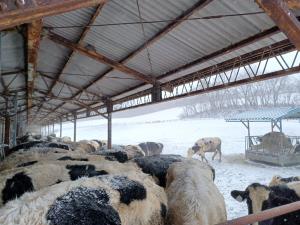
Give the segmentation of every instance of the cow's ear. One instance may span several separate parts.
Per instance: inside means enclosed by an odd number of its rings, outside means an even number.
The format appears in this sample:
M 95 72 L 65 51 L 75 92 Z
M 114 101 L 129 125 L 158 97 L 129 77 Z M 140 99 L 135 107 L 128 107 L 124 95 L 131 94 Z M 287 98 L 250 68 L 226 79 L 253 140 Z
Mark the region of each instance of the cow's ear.
M 243 202 L 247 197 L 247 195 L 246 191 L 242 191 L 234 190 L 231 192 L 231 196 L 236 200 L 239 202 Z

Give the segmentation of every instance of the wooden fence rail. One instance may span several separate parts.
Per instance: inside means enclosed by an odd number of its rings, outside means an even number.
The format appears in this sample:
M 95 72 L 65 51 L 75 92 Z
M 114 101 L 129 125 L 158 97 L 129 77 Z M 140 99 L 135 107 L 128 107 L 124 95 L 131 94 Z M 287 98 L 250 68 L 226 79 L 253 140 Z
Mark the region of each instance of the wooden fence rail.
M 216 225 L 246 225 L 266 220 L 273 218 L 289 213 L 299 210 L 300 210 L 300 201 L 298 201 L 296 202 L 278 207 L 266 210 L 256 214 L 250 214 L 250 215 L 231 220 L 224 223 L 218 224 Z

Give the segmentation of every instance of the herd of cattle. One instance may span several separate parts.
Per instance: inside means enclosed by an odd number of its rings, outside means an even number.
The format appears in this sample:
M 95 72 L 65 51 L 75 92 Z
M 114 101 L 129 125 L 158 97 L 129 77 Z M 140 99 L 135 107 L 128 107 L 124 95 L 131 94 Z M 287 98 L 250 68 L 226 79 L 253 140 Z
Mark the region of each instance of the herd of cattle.
M 106 142 L 97 140 L 73 142 L 67 137 L 61 138 L 28 135 L 19 140 L 19 145 L 11 149 L 4 161 L 0 163 L 0 225 L 7 225 L 99 225 L 211 225 L 226 222 L 227 216 L 224 198 L 214 183 L 215 171 L 209 164 L 192 158 L 195 153 L 206 161 L 205 152 L 214 152 L 213 160 L 218 153 L 221 159 L 221 140 L 217 138 L 201 138 L 188 151 L 188 159 L 178 155 L 162 155 L 163 146 L 161 143 L 147 142 L 136 145 L 116 145 L 107 150 Z M 250 213 L 256 213 L 263 210 L 300 200 L 300 182 L 298 177 L 282 178 L 276 175 L 268 186 L 255 183 L 248 186 L 245 191 L 232 191 L 231 196 L 239 201 L 246 201 Z M 289 224 L 293 225 L 300 224 L 300 212 L 298 211 L 260 223 L 270 225 Z

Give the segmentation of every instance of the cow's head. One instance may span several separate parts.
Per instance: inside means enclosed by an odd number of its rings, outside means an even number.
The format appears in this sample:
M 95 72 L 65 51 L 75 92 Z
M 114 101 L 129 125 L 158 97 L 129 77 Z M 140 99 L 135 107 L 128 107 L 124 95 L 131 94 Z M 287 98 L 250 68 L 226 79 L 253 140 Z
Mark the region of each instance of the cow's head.
M 269 186 L 273 186 L 278 185 L 284 182 L 281 181 L 282 177 L 278 175 L 276 175 L 274 176 L 273 177 L 270 183 L 269 182 Z
M 200 150 L 200 147 L 196 142 L 193 147 L 192 145 L 192 147 L 188 149 L 187 156 L 188 158 L 192 158 L 193 155 Z
M 257 183 L 253 183 L 247 187 L 245 191 L 242 191 L 234 190 L 231 192 L 231 196 L 235 199 L 240 202 L 246 201 L 248 208 L 249 215 L 250 214 L 257 213 L 268 208 L 268 202 L 269 196 L 271 191 L 269 187 Z M 271 222 L 269 221 L 263 221 L 265 222 L 260 222 L 259 225 L 267 225 Z M 253 225 L 258 225 L 258 223 L 254 223 Z

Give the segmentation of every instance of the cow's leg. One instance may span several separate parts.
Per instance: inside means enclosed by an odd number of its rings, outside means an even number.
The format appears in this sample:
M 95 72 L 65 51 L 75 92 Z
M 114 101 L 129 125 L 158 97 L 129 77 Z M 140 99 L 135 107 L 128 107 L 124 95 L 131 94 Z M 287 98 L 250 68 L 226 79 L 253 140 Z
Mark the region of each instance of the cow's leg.
M 199 152 L 199 156 L 200 154 L 202 160 L 203 162 L 203 158 L 208 164 L 208 161 L 205 156 L 205 152 Z
M 212 155 L 212 159 L 213 161 L 218 152 L 218 150 L 215 150 L 213 156 Z
M 222 158 L 221 145 L 219 145 L 217 151 L 218 149 L 219 155 L 220 159 L 219 157 L 219 162 L 221 162 Z

